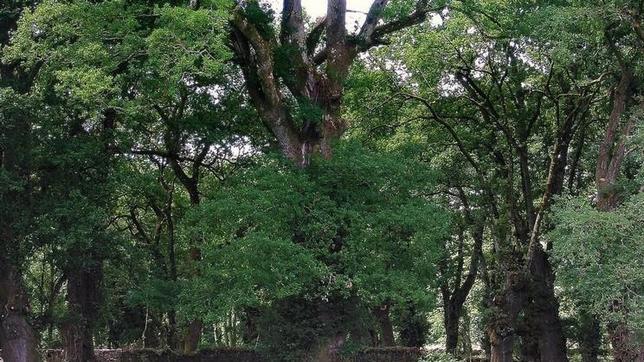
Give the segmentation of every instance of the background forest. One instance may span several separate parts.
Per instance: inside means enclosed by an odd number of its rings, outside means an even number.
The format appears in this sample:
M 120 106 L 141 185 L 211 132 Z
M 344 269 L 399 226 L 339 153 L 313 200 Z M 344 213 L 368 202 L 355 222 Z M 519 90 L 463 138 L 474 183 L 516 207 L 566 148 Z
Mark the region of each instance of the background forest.
M 203 348 L 246 348 L 259 351 L 271 361 L 327 360 L 334 354 L 350 355 L 366 347 L 409 346 L 439 350 L 427 360 L 464 360 L 476 356 L 494 361 L 644 361 L 644 133 L 642 0 L 421 0 L 329 1 L 324 14 L 307 14 L 307 1 L 199 0 L 1 0 L 0 9 L 0 346 L 5 362 L 38 361 L 45 349 L 63 348 L 65 361 L 94 361 L 94 348 L 157 348 L 190 353 Z

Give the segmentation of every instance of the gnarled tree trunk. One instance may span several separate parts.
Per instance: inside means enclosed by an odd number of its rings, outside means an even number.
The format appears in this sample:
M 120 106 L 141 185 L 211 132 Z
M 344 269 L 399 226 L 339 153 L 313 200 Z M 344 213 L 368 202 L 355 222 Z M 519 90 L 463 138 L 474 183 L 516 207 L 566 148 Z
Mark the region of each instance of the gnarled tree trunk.
M 381 19 L 389 0 L 378 0 L 374 1 L 359 32 L 354 36 L 348 36 L 346 28 L 347 0 L 328 0 L 326 17 L 319 19 L 310 31 L 306 32 L 301 0 L 284 0 L 279 37 L 261 31 L 245 14 L 244 1 L 235 8 L 232 20 L 231 47 L 242 70 L 250 98 L 266 127 L 273 133 L 283 154 L 301 168 L 309 164 L 311 155 L 318 152 L 327 158 L 331 157 L 331 148 L 333 141 L 341 136 L 347 127 L 341 116 L 341 106 L 344 84 L 350 68 L 358 53 L 385 42 L 384 37 L 392 32 L 423 22 L 430 10 L 428 1 L 418 0 L 413 11 L 399 19 L 382 24 Z M 315 118 L 295 119 L 288 106 L 292 101 L 301 106 L 314 107 L 319 111 Z M 274 56 L 277 46 L 289 50 L 289 64 L 278 64 Z
M 532 264 L 533 269 L 531 275 L 530 295 L 532 300 L 530 306 L 534 315 L 534 323 L 537 328 L 538 341 L 540 360 L 557 362 L 562 361 L 567 361 L 566 346 L 566 340 L 559 316 L 559 304 L 554 293 L 554 278 L 551 266 L 544 251 L 539 247 L 538 254 Z
M 493 316 L 487 327 L 490 343 L 491 357 L 490 362 L 512 362 L 516 332 L 518 315 L 525 302 L 527 292 L 523 273 L 515 271 L 507 273 L 504 290 L 493 299 Z

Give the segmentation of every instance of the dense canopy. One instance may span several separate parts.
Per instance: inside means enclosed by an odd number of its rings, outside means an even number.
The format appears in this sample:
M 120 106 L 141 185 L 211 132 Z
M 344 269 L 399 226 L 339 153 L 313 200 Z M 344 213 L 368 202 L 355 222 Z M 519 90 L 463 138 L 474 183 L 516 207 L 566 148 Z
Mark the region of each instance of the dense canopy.
M 0 361 L 37 362 L 57 348 L 66 362 L 96 361 L 96 349 L 154 349 L 189 354 L 208 349 L 246 351 L 262 361 L 347 361 L 368 350 L 401 360 L 450 361 L 639 361 L 644 359 L 644 136 L 644 37 L 642 0 L 278 0 L 6 0 L 0 6 Z

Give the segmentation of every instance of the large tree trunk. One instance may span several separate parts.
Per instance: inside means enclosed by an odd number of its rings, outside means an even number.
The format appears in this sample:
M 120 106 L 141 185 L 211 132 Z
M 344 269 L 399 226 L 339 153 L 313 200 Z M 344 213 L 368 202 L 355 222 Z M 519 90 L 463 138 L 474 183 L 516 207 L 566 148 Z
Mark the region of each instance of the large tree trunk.
M 29 310 L 28 298 L 23 286 L 21 278 L 17 271 L 4 256 L 0 256 L 0 308 L 0 349 L 2 349 L 1 357 L 6 361 L 17 362 L 32 362 L 39 361 L 40 357 L 37 349 L 38 343 L 36 335 L 27 320 L 27 314 Z
M 430 10 L 429 1 L 418 1 L 412 12 L 388 23 L 381 23 L 383 13 L 388 4 L 387 0 L 374 1 L 359 32 L 354 35 L 347 34 L 346 24 L 347 0 L 328 0 L 326 17 L 313 26 L 307 35 L 301 0 L 284 0 L 279 37 L 268 35 L 258 29 L 254 23 L 244 15 L 243 2 L 235 8 L 231 21 L 231 47 L 241 68 L 249 95 L 264 124 L 272 132 L 284 155 L 301 167 L 307 167 L 312 154 L 318 152 L 327 158 L 331 156 L 331 143 L 342 135 L 346 128 L 346 122 L 342 119 L 340 110 L 345 81 L 351 65 L 359 53 L 382 43 L 385 35 L 422 22 Z M 297 121 L 289 109 L 294 100 L 299 106 L 314 107 L 319 111 L 319 117 Z M 282 64 L 274 57 L 276 48 L 289 49 L 289 64 Z M 280 77 L 279 73 L 289 74 Z M 285 67 L 281 72 L 276 70 Z
M 556 362 L 563 361 L 567 361 L 566 346 L 566 340 L 559 316 L 559 304 L 554 293 L 554 278 L 551 266 L 543 249 L 539 248 L 536 252 L 535 259 L 531 266 L 532 266 L 531 294 L 533 311 L 539 333 L 539 349 L 541 361 Z
M 520 337 L 520 360 L 523 362 L 536 362 L 540 361 L 539 336 L 537 322 L 538 316 L 534 307 L 533 307 L 530 301 L 524 308 L 523 318 L 518 322 L 519 324 L 517 333 Z
M 202 332 L 203 328 L 203 323 L 199 318 L 194 320 L 190 321 L 188 325 L 186 334 L 184 338 L 183 345 L 183 351 L 187 353 L 191 353 L 196 351 L 198 347 Z
M 30 188 L 30 166 L 31 144 L 30 125 L 23 115 L 15 114 L 13 110 L 2 110 L 1 119 L 4 115 L 12 123 L 7 127 L 3 127 L 1 136 L 7 140 L 0 148 L 0 172 L 10 177 L 10 181 L 14 182 L 18 185 L 26 185 L 25 189 L 15 191 L 12 187 L 0 189 L 0 347 L 4 361 L 28 362 L 40 360 L 37 351 L 38 342 L 37 337 L 27 320 L 27 315 L 29 311 L 29 302 L 18 267 L 18 261 L 24 260 L 24 251 L 29 249 L 18 245 L 22 242 L 18 232 L 22 234 L 25 230 L 18 230 L 31 223 Z
M 347 0 L 328 0 L 326 16 L 307 33 L 301 0 L 284 0 L 279 37 L 263 32 L 245 15 L 244 2 L 239 2 L 233 11 L 231 18 L 230 46 L 242 71 L 249 96 L 263 123 L 272 133 L 284 156 L 301 168 L 307 167 L 313 154 L 319 153 L 326 158 L 331 158 L 331 144 L 346 131 L 346 123 L 341 116 L 341 107 L 344 85 L 351 65 L 359 53 L 377 45 L 383 44 L 383 36 L 393 32 L 423 22 L 431 9 L 428 1 L 418 1 L 412 12 L 393 21 L 381 22 L 388 0 L 374 1 L 359 32 L 351 36 L 347 33 L 346 20 Z M 296 119 L 297 115 L 290 111 L 293 103 L 306 108 L 314 107 L 319 115 L 307 114 L 306 119 Z M 344 343 L 345 334 L 339 332 L 323 350 L 325 354 Z M 289 64 L 281 64 L 275 56 L 277 47 L 289 50 Z M 393 344 L 393 333 L 384 328 L 383 336 Z M 280 73 L 289 75 L 280 77 Z
M 106 242 L 99 239 L 92 242 L 89 247 L 77 245 L 71 245 L 68 251 L 64 274 L 67 278 L 66 298 L 67 306 L 67 313 L 66 320 L 62 323 L 61 328 L 65 361 L 70 362 L 86 362 L 95 360 L 94 351 L 93 334 L 102 300 L 103 264 L 103 255 L 96 251 L 92 244 Z M 95 157 L 101 158 L 100 167 L 96 176 L 92 181 L 96 187 L 106 187 L 109 176 L 113 152 L 112 141 L 117 119 L 117 111 L 111 107 L 103 110 L 102 131 L 98 136 L 102 144 L 102 152 L 96 152 Z M 72 126 L 70 138 L 80 137 L 83 133 Z M 104 198 L 98 206 L 105 208 L 109 207 L 107 202 Z
M 512 360 L 515 336 L 514 332 L 511 327 L 503 322 L 498 321 L 499 324 L 494 327 L 488 332 L 490 343 L 490 362 L 512 362 Z
M 491 358 L 491 362 L 513 362 L 513 353 L 517 327 L 517 319 L 526 298 L 526 285 L 523 273 L 516 271 L 511 271 L 506 274 L 506 280 L 504 288 L 502 292 L 493 299 L 493 314 L 487 328 L 490 341 Z
M 31 124 L 27 114 L 23 110 L 12 107 L 3 107 L 0 111 L 0 119 L 4 119 L 0 132 L 0 172 L 3 178 L 3 186 L 0 190 L 0 347 L 4 361 L 29 362 L 41 360 L 38 353 L 38 338 L 27 318 L 29 310 L 29 299 L 24 287 L 19 267 L 24 259 L 24 252 L 29 249 L 22 244 L 26 225 L 32 225 L 31 191 L 30 187 L 32 175 L 31 164 L 32 147 Z M 8 44 L 11 32 L 15 29 L 22 8 L 30 4 L 26 2 L 7 2 L 6 8 L 3 1 L 3 14 L 0 18 L 0 48 Z M 11 87 L 18 92 L 23 93 L 29 89 L 32 80 L 25 73 L 17 70 L 17 64 L 12 64 L 0 62 L 0 87 Z
M 11 107 L 1 107 L 0 112 L 2 123 L 0 130 L 0 172 L 3 178 L 3 186 L 0 190 L 0 347 L 4 361 L 30 362 L 39 360 L 37 336 L 27 318 L 29 310 L 29 300 L 19 271 L 20 261 L 24 260 L 23 252 L 28 249 L 19 245 L 24 232 L 24 226 L 31 225 L 30 185 L 32 174 L 31 165 L 32 143 L 30 120 L 24 110 Z M 8 45 L 11 33 L 15 28 L 22 9 L 28 7 L 32 2 L 14 2 L 3 2 L 3 13 L 0 17 L 0 48 Z M 0 62 L 0 87 L 10 87 L 20 93 L 24 93 L 30 88 L 31 78 L 26 73 L 17 70 L 17 63 Z M 7 180 L 15 184 L 8 188 Z M 17 186 L 25 189 L 16 190 Z
M 383 346 L 393 346 L 395 343 L 393 331 L 393 327 L 390 318 L 389 313 L 389 309 L 388 305 L 384 305 L 378 308 L 374 308 L 373 312 L 380 327 L 381 336 L 380 343 Z
M 578 340 L 582 362 L 598 362 L 599 350 L 601 342 L 601 333 L 599 321 L 595 316 L 591 316 L 583 312 L 579 318 L 579 327 Z
M 100 305 L 100 287 L 102 280 L 102 262 L 80 255 L 78 261 L 85 257 L 86 264 L 81 267 L 68 273 L 67 293 L 68 315 L 61 328 L 65 361 L 70 362 L 86 362 L 95 360 L 93 338 L 93 332 Z
M 544 214 L 550 207 L 553 197 L 560 194 L 563 188 L 565 172 L 568 158 L 568 150 L 574 134 L 575 124 L 580 123 L 579 119 L 584 116 L 589 105 L 589 100 L 585 97 L 580 97 L 574 104 L 570 104 L 565 120 L 558 130 L 553 152 L 551 157 L 545 191 L 542 198 L 542 205 L 531 226 L 531 233 L 528 248 L 526 271 L 529 277 L 529 290 L 531 302 L 526 306 L 533 309 L 527 313 L 533 317 L 535 327 L 537 331 L 540 360 L 552 362 L 567 361 L 566 340 L 559 316 L 559 304 L 554 291 L 554 274 L 546 252 L 541 244 L 542 229 L 545 227 L 543 222 Z

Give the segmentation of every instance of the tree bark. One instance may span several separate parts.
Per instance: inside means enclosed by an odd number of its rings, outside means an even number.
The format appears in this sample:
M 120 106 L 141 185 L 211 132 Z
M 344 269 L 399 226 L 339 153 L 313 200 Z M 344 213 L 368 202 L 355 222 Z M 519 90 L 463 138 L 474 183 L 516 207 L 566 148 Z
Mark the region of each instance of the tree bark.
M 32 147 L 31 122 L 24 110 L 11 107 L 1 107 L 0 116 L 3 120 L 0 135 L 3 141 L 0 145 L 0 173 L 18 186 L 20 191 L 7 186 L 0 189 L 0 343 L 1 355 L 5 361 L 26 362 L 39 361 L 38 344 L 38 337 L 28 320 L 30 305 L 20 271 L 21 262 L 24 261 L 25 240 L 21 240 L 25 233 L 24 226 L 32 224 L 31 185 L 32 167 L 31 163 Z M 19 93 L 26 93 L 32 83 L 32 75 L 18 70 L 18 63 L 0 62 L 0 87 L 8 87 Z M 15 29 L 22 10 L 32 5 L 32 1 L 3 3 L 3 14 L 0 18 L 0 48 L 9 44 L 11 34 Z
M 620 133 L 621 119 L 626 108 L 626 104 L 630 96 L 629 89 L 633 80 L 633 73 L 628 69 L 624 69 L 619 82 L 616 87 L 613 94 L 613 105 L 608 124 L 599 151 L 596 168 L 595 177 L 597 189 L 597 209 L 604 211 L 610 211 L 618 205 L 617 195 L 614 189 L 614 185 L 616 181 L 623 160 L 625 156 L 625 142 L 634 125 L 634 121 L 628 121 Z
M 93 241 L 89 246 L 71 245 L 68 250 L 66 264 L 63 268 L 64 274 L 67 278 L 66 298 L 67 306 L 67 316 L 60 329 L 63 342 L 65 361 L 72 362 L 95 361 L 93 334 L 102 300 L 103 265 L 104 255 L 96 251 L 93 244 L 106 242 L 99 239 Z M 92 181 L 96 187 L 107 186 L 114 149 L 113 144 L 113 132 L 116 126 L 117 118 L 117 111 L 111 107 L 103 110 L 102 131 L 97 135 L 102 147 L 101 152 L 96 152 L 94 157 L 102 158 L 101 165 Z M 83 129 L 73 126 L 70 130 L 70 138 L 89 136 Z M 102 208 L 108 208 L 108 202 L 103 198 L 96 205 Z
M 517 333 L 520 337 L 520 360 L 523 362 L 535 362 L 540 361 L 539 336 L 537 322 L 538 316 L 535 308 L 530 305 L 530 303 L 526 303 L 529 304 L 524 307 L 524 312 L 522 320 Z
M 609 324 L 609 335 L 613 351 L 613 360 L 616 362 L 640 362 L 644 361 L 644 348 L 634 335 L 630 327 L 626 322 L 621 321 L 615 323 Z
M 596 317 L 583 312 L 579 318 L 579 329 L 578 340 L 582 362 L 598 362 L 599 350 L 601 342 L 601 333 L 599 321 Z
M 533 282 L 532 289 L 533 306 L 535 310 L 539 339 L 540 361 L 567 361 L 566 346 L 566 340 L 559 316 L 559 304 L 555 295 L 554 291 L 552 271 L 544 251 L 540 251 L 543 255 L 539 257 L 545 271 L 546 279 Z
M 358 34 L 349 37 L 346 28 L 346 0 L 328 0 L 326 17 L 306 35 L 301 0 L 284 0 L 279 38 L 261 31 L 245 16 L 243 1 L 236 7 L 231 22 L 232 28 L 230 46 L 242 71 L 250 98 L 265 126 L 273 133 L 283 154 L 300 167 L 306 167 L 314 153 L 319 152 L 326 158 L 331 157 L 331 143 L 343 134 L 347 125 L 341 116 L 341 104 L 345 80 L 351 65 L 359 52 L 384 43 L 384 37 L 391 33 L 424 21 L 430 9 L 427 1 L 419 0 L 412 12 L 398 19 L 382 24 L 381 19 L 389 0 L 374 1 Z M 320 113 L 314 117 L 296 120 L 287 105 L 293 101 L 302 106 L 315 107 Z M 281 46 L 289 51 L 290 64 L 278 64 L 274 56 L 276 48 Z
M 31 362 L 39 360 L 37 349 L 38 342 L 37 336 L 26 318 L 29 312 L 29 302 L 18 267 L 25 256 L 26 242 L 23 238 L 25 233 L 24 227 L 32 223 L 31 187 L 31 141 L 30 124 L 25 115 L 19 114 L 14 110 L 1 109 L 0 117 L 4 116 L 12 123 L 1 130 L 3 138 L 7 140 L 4 145 L 0 145 L 0 172 L 4 173 L 22 189 L 17 190 L 9 188 L 0 190 L 0 332 L 0 346 L 5 361 Z
M 395 343 L 393 331 L 393 327 L 390 319 L 389 312 L 389 306 L 386 304 L 380 307 L 374 308 L 373 313 L 377 320 L 380 327 L 381 336 L 380 343 L 383 346 L 391 346 L 395 345 Z
M 77 260 L 83 260 L 87 263 L 74 270 L 68 271 L 67 294 L 66 299 L 68 307 L 68 317 L 61 327 L 61 334 L 63 338 L 63 345 L 65 361 L 72 362 L 95 361 L 93 338 L 93 331 L 100 306 L 100 291 L 102 279 L 102 262 L 86 256 L 76 255 Z
M 597 190 L 597 209 L 608 213 L 620 205 L 616 188 L 616 183 L 622 163 L 626 155 L 626 139 L 631 133 L 635 125 L 634 116 L 624 122 L 622 119 L 629 101 L 632 97 L 633 73 L 624 63 L 620 79 L 613 93 L 613 104 L 607 127 L 604 134 L 604 138 L 600 146 L 596 167 L 595 177 Z M 635 361 L 644 360 L 644 345 L 636 341 L 630 326 L 628 326 L 628 313 L 620 302 L 616 301 L 612 307 L 614 312 L 621 315 L 620 321 L 609 324 L 609 333 L 613 351 L 614 361 Z
M 3 351 L 1 356 L 5 361 L 18 362 L 32 362 L 39 361 L 40 357 L 37 349 L 38 343 L 36 334 L 27 320 L 27 315 L 29 311 L 29 304 L 27 295 L 22 284 L 22 280 L 16 268 L 12 266 L 9 260 L 5 256 L 0 256 L 0 308 L 0 349 Z
M 541 244 L 541 238 L 544 214 L 549 210 L 553 197 L 561 193 L 564 183 L 565 170 L 568 162 L 568 151 L 575 132 L 575 126 L 584 115 L 589 104 L 589 98 L 583 94 L 574 104 L 569 105 L 568 113 L 563 123 L 557 131 L 557 135 L 549 166 L 546 188 L 542 197 L 542 205 L 535 218 L 528 247 L 527 264 L 526 270 L 530 279 L 530 296 L 531 300 L 528 306 L 534 309 L 527 314 L 533 315 L 539 338 L 539 353 L 541 361 L 567 361 L 566 346 L 566 340 L 559 316 L 559 304 L 554 292 L 554 274 L 547 254 Z
M 473 286 L 476 279 L 479 266 L 479 262 L 482 258 L 482 249 L 485 218 L 477 222 L 472 214 L 468 198 L 462 188 L 458 187 L 459 196 L 464 210 L 464 218 L 468 223 L 472 225 L 470 233 L 474 241 L 467 274 L 463 279 L 464 267 L 464 237 L 463 232 L 459 233 L 459 243 L 457 256 L 458 260 L 458 266 L 453 289 L 451 291 L 447 282 L 443 283 L 440 288 L 442 293 L 444 317 L 443 321 L 446 333 L 446 351 L 451 354 L 456 355 L 459 337 L 459 326 L 464 304 Z
M 202 332 L 203 327 L 203 323 L 199 318 L 194 320 L 190 321 L 188 325 L 186 334 L 184 338 L 183 345 L 183 351 L 187 353 L 192 353 L 196 351 L 198 347 Z
M 446 333 L 446 352 L 455 355 L 457 351 L 458 340 L 459 334 L 459 324 L 461 308 L 454 304 L 448 302 L 447 305 L 444 305 L 444 325 Z
M 512 362 L 516 331 L 517 318 L 519 313 L 525 302 L 527 292 L 525 289 L 526 285 L 523 273 L 517 271 L 507 272 L 505 285 L 503 291 L 493 299 L 493 317 L 489 324 L 487 329 L 490 341 L 491 358 L 491 362 Z

